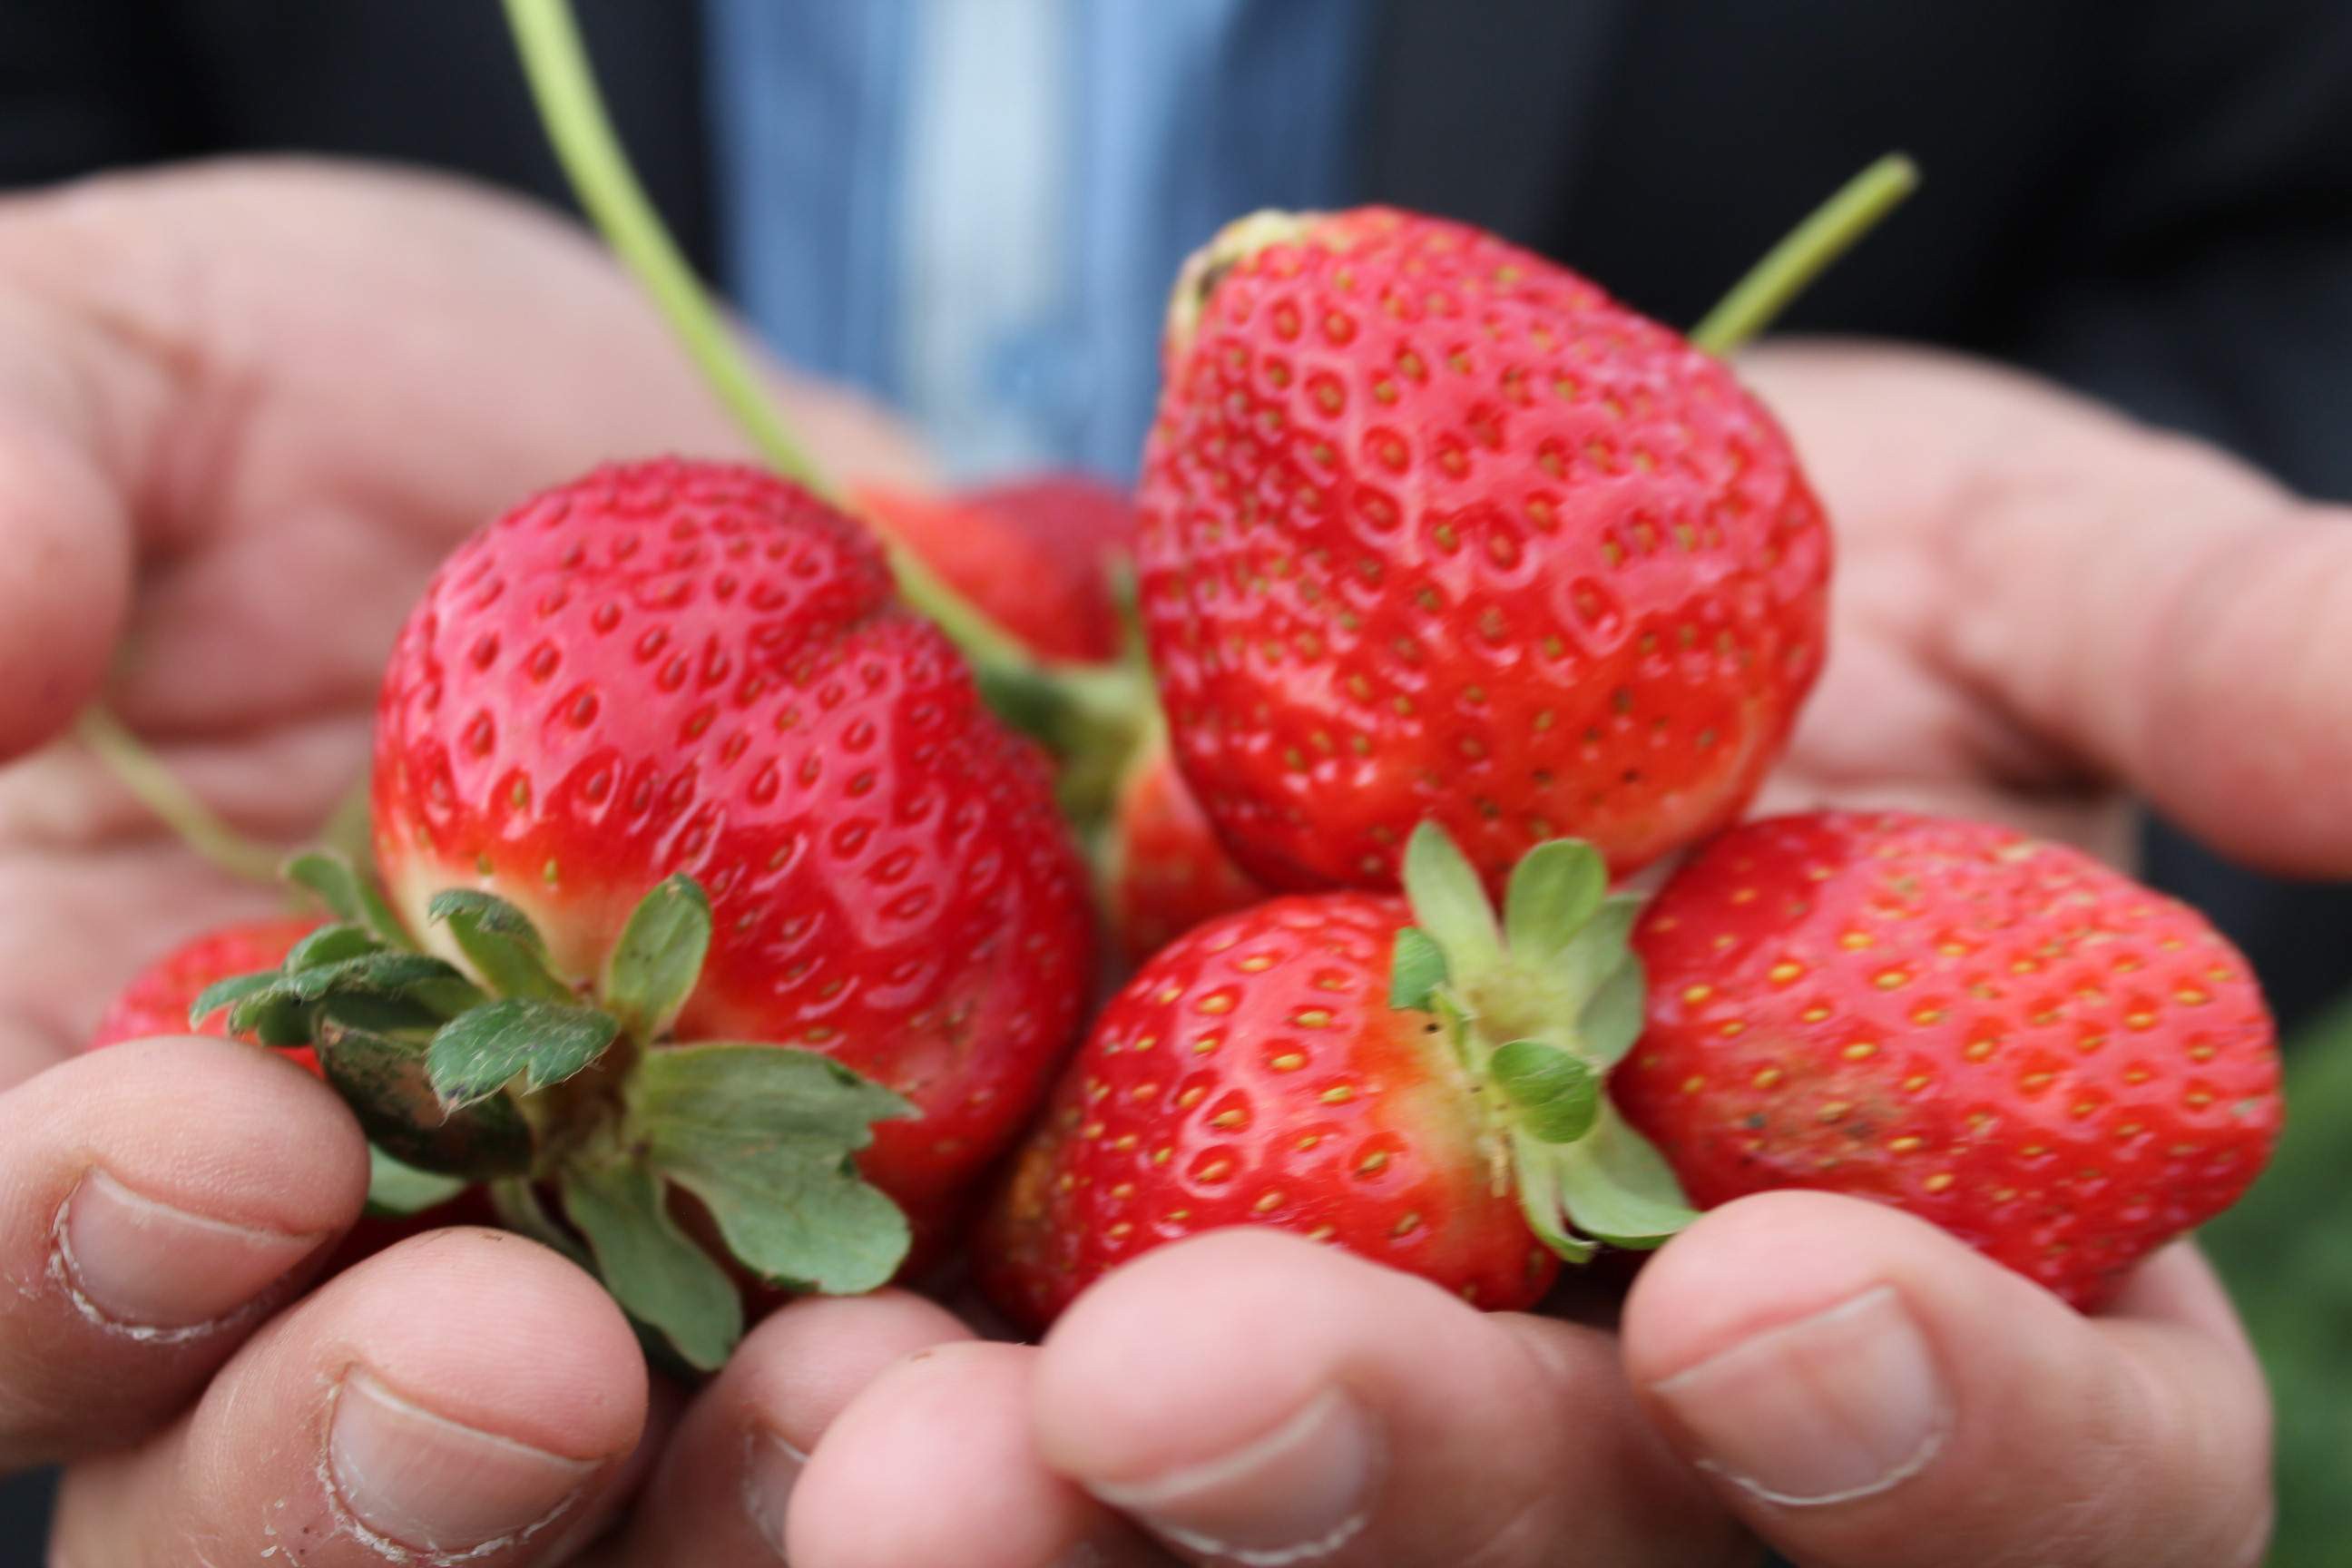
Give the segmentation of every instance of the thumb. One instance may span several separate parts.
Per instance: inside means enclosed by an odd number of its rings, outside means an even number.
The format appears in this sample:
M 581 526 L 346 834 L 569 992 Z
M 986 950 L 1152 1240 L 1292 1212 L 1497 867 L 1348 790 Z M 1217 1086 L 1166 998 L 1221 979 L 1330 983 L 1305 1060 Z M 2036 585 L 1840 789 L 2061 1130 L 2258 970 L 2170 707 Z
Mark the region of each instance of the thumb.
M 1705 1216 L 1645 1268 L 1627 1305 L 1623 1339 L 1628 1368 L 1657 1424 L 1756 1531 L 1808 1568 L 1942 1568 L 1956 1563 L 2060 1563 L 2070 1568 L 2254 1568 L 2270 1529 L 2269 1413 L 2262 1377 L 2218 1285 L 2190 1248 L 2178 1247 L 2150 1261 L 2113 1316 L 2092 1321 L 1924 1223 L 1881 1206 L 1817 1194 L 1779 1193 L 1737 1202 Z

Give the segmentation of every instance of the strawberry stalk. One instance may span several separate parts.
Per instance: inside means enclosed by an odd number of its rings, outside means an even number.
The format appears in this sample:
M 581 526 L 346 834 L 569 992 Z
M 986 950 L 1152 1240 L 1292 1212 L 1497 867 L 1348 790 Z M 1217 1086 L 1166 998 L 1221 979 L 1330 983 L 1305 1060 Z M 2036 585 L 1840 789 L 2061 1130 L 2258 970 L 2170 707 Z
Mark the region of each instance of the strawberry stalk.
M 546 132 L 583 209 L 616 255 L 644 288 L 717 396 L 771 467 L 830 500 L 831 488 L 646 196 L 611 124 L 567 0 L 505 0 L 506 14 Z M 883 537 L 900 595 L 953 641 L 971 666 L 984 694 L 1001 716 L 1066 758 L 1126 754 L 1144 725 L 1150 702 L 1148 679 L 1127 666 L 1084 667 L 1041 661 L 869 516 L 866 522 Z
M 80 712 L 74 724 L 74 736 L 103 763 L 123 786 L 196 854 L 219 869 L 241 880 L 277 885 L 285 852 L 238 832 L 196 796 L 101 703 L 93 703 Z
M 1730 355 L 1756 337 L 1793 300 L 1916 188 L 1919 176 L 1916 164 L 1906 155 L 1892 153 L 1877 160 L 1850 180 L 1755 264 L 1688 334 L 1695 345 L 1720 358 Z

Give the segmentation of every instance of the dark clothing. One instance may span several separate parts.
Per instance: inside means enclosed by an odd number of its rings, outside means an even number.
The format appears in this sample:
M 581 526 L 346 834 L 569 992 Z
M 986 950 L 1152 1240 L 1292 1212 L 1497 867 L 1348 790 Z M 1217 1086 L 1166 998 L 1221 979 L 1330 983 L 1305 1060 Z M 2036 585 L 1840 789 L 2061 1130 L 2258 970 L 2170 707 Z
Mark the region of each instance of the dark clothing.
M 2352 497 L 2352 7 L 2325 0 L 2148 0 L 2136 6 L 2047 0 L 1385 0 L 1367 80 L 1360 195 L 1477 221 L 1567 261 L 1663 319 L 1685 322 L 1824 192 L 1883 150 L 1908 149 L 1928 174 L 1924 194 L 1796 307 L 1788 325 L 1944 343 L 2029 365 L 2151 420 L 2212 437 L 2313 496 Z M 484 0 L 0 0 L 0 185 L 40 184 L 114 166 L 231 152 L 297 150 L 436 164 L 562 203 L 562 183 L 538 132 L 496 7 Z M 692 255 L 708 268 L 716 248 L 696 8 L 681 0 L 580 0 L 582 23 L 634 158 Z M 2298 1017 L 2343 986 L 2352 897 L 2244 876 L 2158 829 L 2151 864 L 2250 948 L 2283 1015 Z M 10 1518 L 0 1489 L 0 1568 L 38 1560 L 38 1528 Z

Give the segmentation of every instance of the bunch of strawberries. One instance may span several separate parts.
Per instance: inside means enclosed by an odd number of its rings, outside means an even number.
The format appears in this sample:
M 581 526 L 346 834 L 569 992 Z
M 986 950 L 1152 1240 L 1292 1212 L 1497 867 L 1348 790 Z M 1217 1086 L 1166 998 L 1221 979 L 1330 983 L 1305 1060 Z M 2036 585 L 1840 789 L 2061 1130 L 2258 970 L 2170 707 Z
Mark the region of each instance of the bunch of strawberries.
M 1041 1326 L 1101 1274 L 1151 1247 L 1223 1225 L 1280 1226 L 1419 1274 L 1496 1310 L 1535 1304 L 1566 1262 L 1664 1243 L 1700 1208 L 1774 1186 L 1854 1193 L 1919 1214 L 2088 1310 L 2147 1252 L 2231 1204 L 2260 1170 L 2281 1119 L 2273 1031 L 2248 967 L 2197 915 L 2075 852 L 1983 824 L 1831 812 L 1742 823 L 1824 659 L 1832 532 L 1786 437 L 1722 362 L 1553 263 L 1456 223 L 1370 209 L 1241 220 L 1192 260 L 1176 287 L 1139 502 L 1066 481 L 930 500 L 870 493 L 851 514 L 759 470 L 672 459 L 607 468 L 523 502 L 452 555 L 409 620 L 385 672 L 373 760 L 373 870 L 316 854 L 294 867 L 325 914 L 208 934 L 141 978 L 100 1038 L 184 1028 L 188 1016 L 312 1060 L 355 1107 L 379 1153 L 375 1204 L 391 1213 L 478 1203 L 594 1267 L 621 1303 L 694 1365 L 715 1365 L 741 1331 L 744 1285 L 858 1292 L 969 1244 L 979 1282 L 1018 1321 Z M 904 605 L 870 521 L 1024 649 L 1018 681 Z M 1628 873 L 1682 856 L 1652 897 L 1615 889 Z M 1104 946 L 1133 965 L 1106 1005 Z M 1151 682 L 1097 679 L 1148 654 Z

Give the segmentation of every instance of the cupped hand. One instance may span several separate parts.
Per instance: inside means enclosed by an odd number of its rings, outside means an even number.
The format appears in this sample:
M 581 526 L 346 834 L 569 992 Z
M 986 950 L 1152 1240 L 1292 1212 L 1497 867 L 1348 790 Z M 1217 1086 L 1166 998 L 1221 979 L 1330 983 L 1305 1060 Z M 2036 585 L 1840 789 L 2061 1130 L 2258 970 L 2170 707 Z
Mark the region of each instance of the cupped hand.
M 219 920 L 270 909 L 277 895 L 222 876 L 163 832 L 63 731 L 100 696 L 215 808 L 247 834 L 290 843 L 314 832 L 363 770 L 377 677 L 394 633 L 435 563 L 460 535 L 530 490 L 615 456 L 738 450 L 739 439 L 628 283 L 576 231 L 520 205 L 447 182 L 360 167 L 236 163 L 105 180 L 0 203 L 0 1467 L 68 1463 L 52 1562 L 81 1567 L 199 1563 L 562 1562 L 610 1521 L 652 1458 L 676 1398 L 653 1384 L 629 1327 L 593 1281 L 551 1253 L 487 1230 L 446 1230 L 402 1245 L 305 1293 L 364 1197 L 366 1151 L 351 1116 L 317 1080 L 279 1060 L 214 1041 L 149 1041 L 74 1057 L 109 996 L 144 961 Z M 803 386 L 785 394 L 836 471 L 903 479 L 920 464 L 882 417 Z M 856 1330 L 828 1336 L 834 1365 L 896 1356 L 953 1328 L 932 1308 L 864 1302 Z M 748 1427 L 696 1413 L 702 1467 L 740 1472 Z M 756 1346 L 732 1379 L 760 1375 Z
M 2259 1369 L 2214 1277 L 2186 1242 L 2153 1258 L 2111 1311 L 2088 1320 L 1921 1222 L 1853 1199 L 1774 1193 L 1715 1210 L 1649 1261 L 1616 1317 L 1482 1315 L 1430 1286 L 1282 1235 L 1227 1231 L 1164 1247 L 1103 1280 L 1035 1348 L 975 1347 L 892 1368 L 848 1405 L 816 1445 L 793 1499 L 789 1542 L 799 1568 L 883 1568 L 921 1563 L 1025 1568 L 1066 1561 L 1520 1568 L 1577 1561 L 1648 1568 L 1755 1563 L 1767 1542 L 1805 1568 L 2252 1568 L 2270 1529 L 2269 1411 Z M 1949 358 L 1879 348 L 1822 346 L 1757 353 L 1744 368 L 1790 426 L 1840 530 L 1834 643 L 1823 681 L 1765 808 L 1877 803 L 2005 820 L 2123 857 L 2137 795 L 2248 861 L 2321 876 L 2352 872 L 2352 700 L 2335 673 L 2352 664 L 2352 519 L 2305 505 L 2211 449 L 2135 426 L 2027 378 Z

